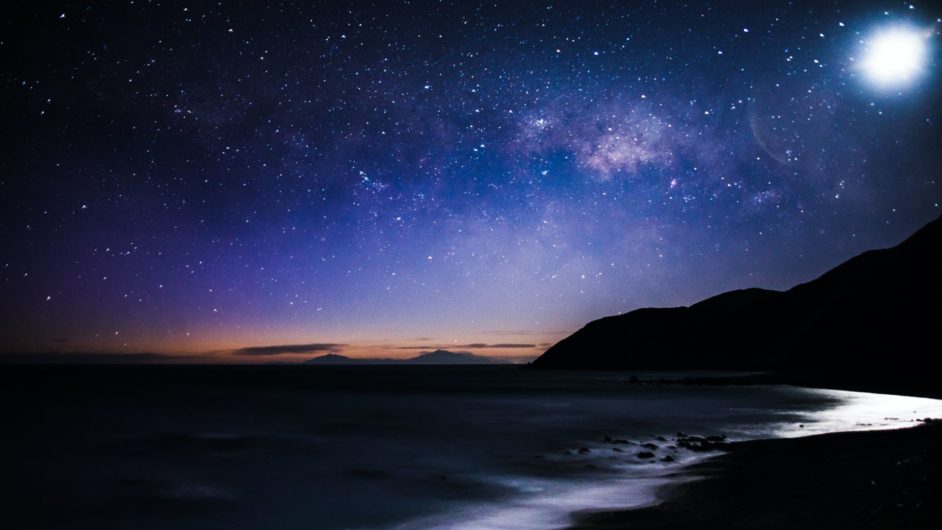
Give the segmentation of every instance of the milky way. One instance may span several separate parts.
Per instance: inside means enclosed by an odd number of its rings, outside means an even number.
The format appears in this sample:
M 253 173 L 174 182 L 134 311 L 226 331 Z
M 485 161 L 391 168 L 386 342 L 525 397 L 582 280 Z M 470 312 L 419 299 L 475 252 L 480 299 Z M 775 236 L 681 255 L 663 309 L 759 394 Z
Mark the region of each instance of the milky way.
M 72 4 L 5 13 L 0 41 L 4 111 L 0 184 L 2 247 L 0 345 L 6 351 L 219 353 L 271 345 L 324 344 L 351 354 L 474 343 L 493 355 L 530 355 L 591 319 L 644 306 L 688 304 L 722 290 L 752 286 L 786 289 L 866 249 L 893 244 L 939 213 L 941 151 L 938 58 L 940 10 L 929 3 L 869 2 L 630 3 L 624 2 L 476 3 L 472 2 L 280 3 L 267 8 L 251 3 L 136 2 L 115 6 Z M 859 65 L 871 34 L 898 23 L 922 29 L 928 46 L 924 75 L 888 91 L 872 86 Z

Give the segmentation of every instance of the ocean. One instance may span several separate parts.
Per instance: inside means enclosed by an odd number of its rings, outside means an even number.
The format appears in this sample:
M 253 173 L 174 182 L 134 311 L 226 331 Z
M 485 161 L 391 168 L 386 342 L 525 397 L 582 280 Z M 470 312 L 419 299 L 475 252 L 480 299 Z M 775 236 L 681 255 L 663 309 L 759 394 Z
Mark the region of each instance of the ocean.
M 725 437 L 730 441 L 915 425 L 919 418 L 942 415 L 942 400 L 777 386 L 711 386 L 635 384 L 629 378 L 661 377 L 650 374 L 533 371 L 516 366 L 278 366 L 244 367 L 176 366 L 77 366 L 73 367 L 4 367 L 2 374 L 2 497 L 6 520 L 19 522 L 11 528 L 272 529 L 564 528 L 576 510 L 638 507 L 655 501 L 656 488 L 670 481 L 667 474 L 715 453 L 691 451 L 677 445 L 678 434 Z

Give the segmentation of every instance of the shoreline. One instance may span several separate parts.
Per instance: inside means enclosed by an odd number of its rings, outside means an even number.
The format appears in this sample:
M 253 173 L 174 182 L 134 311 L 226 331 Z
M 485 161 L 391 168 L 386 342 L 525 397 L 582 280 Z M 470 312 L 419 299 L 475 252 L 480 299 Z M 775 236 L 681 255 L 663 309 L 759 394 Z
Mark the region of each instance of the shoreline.
M 916 426 L 900 429 L 828 433 L 795 438 L 764 439 L 730 443 L 724 453 L 684 468 L 670 478 L 676 479 L 656 491 L 659 502 L 655 505 L 633 509 L 585 510 L 572 513 L 570 529 L 622 529 L 707 528 L 711 527 L 783 529 L 803 526 L 818 528 L 942 528 L 942 421 L 928 421 Z
M 2 395 L 32 404 L 29 410 L 8 408 L 4 418 L 13 436 L 3 440 L 12 479 L 4 490 L 24 514 L 55 521 L 97 516 L 87 506 L 106 512 L 129 503 L 162 514 L 167 503 L 200 510 L 206 521 L 222 521 L 244 505 L 266 497 L 249 495 L 274 463 L 284 469 L 308 469 L 292 478 L 290 491 L 301 491 L 324 483 L 310 480 L 325 468 L 307 453 L 314 447 L 322 454 L 331 448 L 327 438 L 313 438 L 323 427 L 363 446 L 345 444 L 332 458 L 339 463 L 334 476 L 384 492 L 378 485 L 444 491 L 449 507 L 469 507 L 416 527 L 444 526 L 448 522 L 464 528 L 508 527 L 507 520 L 523 527 L 632 528 L 710 528 L 749 512 L 740 527 L 756 527 L 754 521 L 778 515 L 753 490 L 774 490 L 778 500 L 813 490 L 826 498 L 834 487 L 806 488 L 805 477 L 776 477 L 779 471 L 823 468 L 817 462 L 845 451 L 794 449 L 795 440 L 819 440 L 848 435 L 867 440 L 897 432 L 932 430 L 933 449 L 942 449 L 942 431 L 935 423 L 902 431 L 847 432 L 848 426 L 908 427 L 925 417 L 942 418 L 942 402 L 925 400 L 929 405 L 890 399 L 898 396 L 861 396 L 859 402 L 791 387 L 782 393 L 711 387 L 765 386 L 746 378 L 662 378 L 663 373 L 615 374 L 518 378 L 514 368 L 481 367 L 489 376 L 480 379 L 477 368 L 413 367 L 414 380 L 391 377 L 382 368 L 353 367 L 356 377 L 337 378 L 347 370 L 297 370 L 292 367 L 85 367 L 23 368 L 4 372 Z M 377 441 L 365 435 L 372 421 L 351 422 L 348 409 L 325 405 L 322 411 L 335 414 L 315 424 L 296 424 L 295 414 L 269 415 L 279 421 L 265 427 L 220 417 L 218 406 L 252 395 L 268 411 L 308 411 L 329 398 L 346 406 L 346 394 L 361 389 L 398 397 L 405 382 L 412 393 L 401 394 L 405 406 L 422 396 L 434 396 L 435 410 L 453 411 L 441 406 L 481 388 L 504 409 L 507 389 L 524 390 L 521 396 L 537 395 L 551 406 L 522 410 L 540 418 L 590 391 L 584 410 L 610 411 L 586 423 L 581 417 L 550 444 L 521 446 L 525 459 L 507 468 L 489 467 L 521 482 L 494 481 L 460 472 L 461 467 L 442 468 L 439 462 L 397 467 L 394 459 L 370 457 Z M 700 419 L 676 403 L 696 403 L 715 392 L 718 401 L 705 406 L 707 411 L 736 411 L 727 424 L 725 413 Z M 190 484 L 231 495 L 231 505 L 215 513 L 216 500 L 191 495 Z M 612 418 L 643 422 L 621 430 L 612 430 Z M 750 469 L 758 465 L 766 471 L 730 477 L 736 465 Z M 705 387 L 688 389 L 629 389 L 624 385 Z M 399 516 L 405 522 L 426 520 L 423 510 Z M 906 443 L 868 443 L 865 453 Z M 824 508 L 796 504 L 788 509 L 812 514 Z M 131 527 L 137 511 L 124 510 L 117 516 Z M 241 461 L 249 472 L 231 476 L 226 470 Z M 621 400 L 626 392 L 634 406 L 606 404 L 609 398 Z M 702 506 L 728 510 L 711 521 Z M 699 453 L 709 437 L 721 453 Z M 518 432 L 521 440 L 531 440 L 538 424 Z M 735 426 L 772 425 L 771 430 L 738 430 Z M 301 514 L 309 505 L 306 497 L 292 500 Z M 932 514 L 942 512 L 939 501 L 925 502 Z M 701 487 L 712 496 L 691 504 Z M 788 528 L 799 524 L 790 521 L 762 526 Z M 664 429 L 658 426 L 676 411 L 679 415 Z M 866 455 L 860 468 L 872 467 L 875 457 Z M 939 459 L 915 450 L 920 462 Z M 183 404 L 200 403 L 179 417 Z M 773 421 L 768 413 L 777 411 L 789 414 Z M 313 509 L 313 515 L 345 512 Z M 680 441 L 698 444 L 697 449 L 684 448 Z M 695 401 L 662 401 L 685 396 Z M 702 458 L 685 459 L 691 449 Z M 778 490 L 762 481 L 779 481 Z M 502 448 L 506 438 L 490 440 Z M 627 470 L 637 463 L 643 474 Z M 791 434 L 801 438 L 767 438 Z M 173 401 L 165 400 L 172 384 Z M 798 430 L 805 416 L 812 421 Z M 446 372 L 457 379 L 440 379 Z M 911 462 L 912 454 L 897 459 Z M 422 382 L 416 395 L 414 381 Z

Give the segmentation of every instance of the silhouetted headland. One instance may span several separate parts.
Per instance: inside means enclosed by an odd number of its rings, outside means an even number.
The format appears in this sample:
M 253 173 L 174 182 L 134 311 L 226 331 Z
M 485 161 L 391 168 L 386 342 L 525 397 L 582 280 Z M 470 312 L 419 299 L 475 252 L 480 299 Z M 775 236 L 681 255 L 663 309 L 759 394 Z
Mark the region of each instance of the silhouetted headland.
M 794 382 L 817 385 L 868 387 L 903 393 L 938 394 L 935 374 L 928 368 L 927 361 L 942 352 L 942 328 L 939 310 L 942 291 L 942 218 L 934 220 L 895 247 L 865 252 L 839 265 L 818 278 L 785 291 L 749 289 L 726 292 L 688 307 L 646 308 L 593 321 L 549 349 L 531 365 L 538 368 L 617 370 L 672 370 L 683 369 L 771 371 Z

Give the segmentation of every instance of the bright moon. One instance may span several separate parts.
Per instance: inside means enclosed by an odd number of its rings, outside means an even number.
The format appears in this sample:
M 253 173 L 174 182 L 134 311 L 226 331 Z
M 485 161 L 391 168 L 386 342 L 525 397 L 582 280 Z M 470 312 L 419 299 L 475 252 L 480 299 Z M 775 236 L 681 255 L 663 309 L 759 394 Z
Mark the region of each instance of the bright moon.
M 922 73 L 926 59 L 927 36 L 923 32 L 913 28 L 901 27 L 894 27 L 879 31 L 866 41 L 864 55 L 861 67 L 873 83 L 882 88 L 897 88 L 910 83 Z

